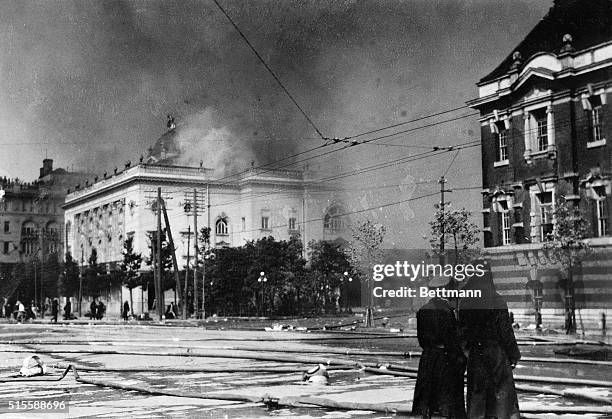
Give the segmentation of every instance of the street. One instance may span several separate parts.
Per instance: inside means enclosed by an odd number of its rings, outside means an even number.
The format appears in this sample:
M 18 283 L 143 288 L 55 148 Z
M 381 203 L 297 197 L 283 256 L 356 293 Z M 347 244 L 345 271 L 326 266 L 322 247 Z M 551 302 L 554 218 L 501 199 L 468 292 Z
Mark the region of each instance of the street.
M 394 416 L 390 413 L 342 408 L 320 408 L 313 406 L 283 407 L 290 397 L 312 397 L 340 403 L 371 403 L 410 410 L 415 381 L 412 377 L 373 374 L 374 369 L 363 365 L 388 365 L 409 368 L 418 366 L 418 357 L 407 359 L 392 352 L 421 351 L 410 332 L 393 334 L 381 329 L 359 333 L 347 331 L 300 332 L 296 331 L 223 330 L 217 325 L 213 328 L 126 324 L 2 324 L 0 328 L 2 359 L 0 370 L 4 381 L 0 388 L 1 417 L 48 417 L 52 413 L 33 410 L 17 412 L 8 410 L 9 400 L 69 400 L 69 411 L 55 414 L 51 417 L 173 417 L 246 418 L 275 416 L 296 417 L 352 417 L 377 418 Z M 605 380 L 610 377 L 610 365 L 554 364 L 526 361 L 518 365 L 514 375 L 576 379 Z M 603 404 L 575 398 L 520 391 L 520 386 L 526 384 L 542 388 L 542 383 L 524 383 L 517 378 L 521 411 L 528 417 L 551 417 L 550 414 L 533 416 L 536 412 L 544 413 L 566 408 L 605 409 Z M 31 381 L 57 379 L 68 364 L 75 364 L 82 380 L 97 380 L 111 385 L 147 387 L 148 391 L 194 393 L 200 395 L 216 393 L 241 397 L 267 399 L 269 403 L 156 395 L 78 382 L 71 371 L 60 381 Z M 38 354 L 49 368 L 47 377 L 27 379 L 9 377 L 18 373 L 23 360 L 29 354 Z M 302 382 L 302 372 L 322 361 L 342 364 L 329 367 L 329 386 Z M 591 396 L 610 398 L 610 387 L 545 383 L 547 389 L 579 391 Z M 520 345 L 523 357 L 556 357 L 549 344 Z M 532 337 L 517 333 L 520 343 L 528 343 Z M 562 344 L 566 337 L 551 336 Z M 341 355 L 341 351 L 353 351 L 356 355 Z M 363 366 L 350 366 L 351 361 L 359 361 Z

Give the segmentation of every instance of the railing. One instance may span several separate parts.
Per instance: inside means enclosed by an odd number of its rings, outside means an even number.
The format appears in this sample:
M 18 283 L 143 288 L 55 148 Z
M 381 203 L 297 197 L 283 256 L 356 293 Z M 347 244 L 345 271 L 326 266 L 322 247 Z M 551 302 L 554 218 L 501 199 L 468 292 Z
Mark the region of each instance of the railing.
M 84 188 L 72 191 L 66 198 L 66 202 L 79 197 L 102 189 L 128 177 L 144 176 L 151 175 L 163 175 L 204 179 L 208 178 L 213 171 L 212 169 L 181 166 L 168 166 L 148 164 L 143 163 L 117 172 Z
M 302 171 L 295 170 L 277 169 L 267 169 L 251 168 L 245 173 L 240 176 L 240 179 L 256 176 L 275 177 L 281 177 L 298 179 L 302 179 L 303 175 Z

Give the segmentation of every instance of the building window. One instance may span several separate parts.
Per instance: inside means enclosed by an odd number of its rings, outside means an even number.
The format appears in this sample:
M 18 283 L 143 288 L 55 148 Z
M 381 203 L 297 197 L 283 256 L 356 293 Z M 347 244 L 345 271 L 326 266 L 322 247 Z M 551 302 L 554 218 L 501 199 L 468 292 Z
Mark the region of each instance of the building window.
M 262 216 L 261 219 L 261 229 L 266 230 L 270 229 L 269 228 L 269 217 L 267 216 Z
M 596 200 L 597 218 L 597 233 L 599 237 L 602 237 L 608 235 L 607 210 L 607 206 L 605 200 Z
M 246 230 L 246 219 L 247 218 L 243 217 L 241 219 L 241 230 L 244 231 Z
M 548 146 L 548 131 L 547 116 L 545 112 L 539 112 L 534 115 L 536 123 L 536 129 L 537 151 L 546 151 Z
M 288 226 L 289 230 L 296 230 L 296 218 L 292 218 L 294 217 L 290 218 L 289 218 L 288 222 Z
M 4 224 L 4 233 L 9 233 L 10 231 L 10 221 L 5 221 Z
M 502 212 L 501 215 L 502 237 L 502 245 L 507 245 L 511 244 L 510 238 L 511 236 L 511 229 L 510 216 L 509 212 Z
M 6 242 L 5 240 L 4 244 L 4 248 L 3 250 L 4 254 L 8 254 L 9 252 L 9 250 L 10 242 Z
M 35 252 L 36 246 L 36 242 L 35 242 L 31 240 L 27 240 L 23 242 L 23 252 L 27 255 L 33 255 Z
M 229 235 L 228 234 L 228 224 L 226 220 L 227 219 L 222 218 L 218 219 L 215 225 L 215 231 L 216 235 L 223 236 Z
M 549 240 L 549 236 L 553 233 L 553 201 L 552 192 L 543 192 L 536 195 L 539 202 L 540 228 L 540 240 L 543 241 Z
M 345 227 L 342 217 L 341 218 L 342 213 L 339 207 L 335 206 L 328 210 L 324 217 L 323 224 L 324 229 L 333 230 L 343 230 Z
M 590 112 L 590 131 L 589 142 L 597 142 L 603 140 L 602 123 L 602 116 L 603 118 L 602 110 L 602 106 L 598 105 L 593 107 Z
M 496 159 L 498 162 L 508 160 L 507 140 L 508 136 L 507 134 L 507 130 L 504 129 L 499 131 L 497 135 L 497 148 Z

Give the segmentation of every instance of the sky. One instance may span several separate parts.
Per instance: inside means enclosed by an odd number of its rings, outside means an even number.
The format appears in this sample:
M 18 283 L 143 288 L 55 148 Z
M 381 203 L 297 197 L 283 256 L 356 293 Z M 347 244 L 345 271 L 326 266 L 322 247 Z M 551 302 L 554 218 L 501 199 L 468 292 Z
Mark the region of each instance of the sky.
M 489 0 L 397 0 L 343 1 L 298 0 L 218 1 L 313 123 L 293 103 L 212 0 L 188 1 L 106 1 L 4 0 L 0 6 L 0 175 L 35 180 L 43 157 L 53 158 L 55 166 L 98 173 L 122 166 L 126 160 L 136 161 L 166 131 L 166 114 L 174 115 L 186 165 L 201 161 L 222 174 L 252 164 L 263 165 L 323 144 L 317 130 L 327 138 L 344 138 L 463 106 L 477 95 L 475 83 L 503 60 L 552 6 L 552 1 Z M 480 139 L 477 119 L 473 109 L 464 109 L 357 138 L 361 141 L 403 130 L 411 131 L 321 156 L 317 156 L 340 146 L 330 146 L 275 165 L 308 170 L 316 180 L 335 174 L 348 174 L 338 179 L 353 219 L 371 218 L 388 226 L 386 245 L 392 247 L 423 247 L 436 195 L 394 205 L 388 204 L 431 194 L 440 189 L 435 180 L 446 173 L 453 208 L 465 207 L 474 212 L 475 221 L 480 223 L 480 147 L 474 147 L 359 173 L 354 171 L 427 151 L 427 147 L 456 145 Z

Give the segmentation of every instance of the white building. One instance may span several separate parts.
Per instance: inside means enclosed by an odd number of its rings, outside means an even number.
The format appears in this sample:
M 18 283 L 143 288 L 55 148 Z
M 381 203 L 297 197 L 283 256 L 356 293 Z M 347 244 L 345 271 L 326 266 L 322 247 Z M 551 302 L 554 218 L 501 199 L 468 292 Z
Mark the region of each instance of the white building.
M 305 246 L 312 240 L 335 240 L 346 233 L 347 219 L 341 215 L 346 212 L 339 202 L 339 191 L 305 179 L 302 172 L 286 170 L 252 169 L 232 178 L 215 178 L 211 169 L 146 163 L 142 162 L 134 166 L 127 164 L 124 170 L 107 175 L 69 193 L 64 204 L 66 225 L 65 229 L 67 249 L 77 261 L 85 265 L 95 247 L 99 263 L 114 264 L 122 260 L 123 243 L 127 237 L 134 236 L 134 251 L 149 258 L 149 232 L 156 231 L 157 223 L 155 208 L 158 186 L 166 206 L 180 270 L 186 265 L 189 239 L 191 257 L 194 250 L 194 209 L 197 205 L 197 228 L 211 227 L 211 247 L 240 246 L 251 240 L 272 236 L 278 240 L 287 240 L 290 236 L 299 234 Z M 116 292 L 108 301 L 108 312 L 111 316 L 120 312 L 118 303 L 127 299 L 128 291 L 124 289 L 121 296 Z M 133 293 L 135 312 L 147 311 L 147 295 L 136 289 Z M 83 305 L 89 306 L 88 298 L 84 296 Z

